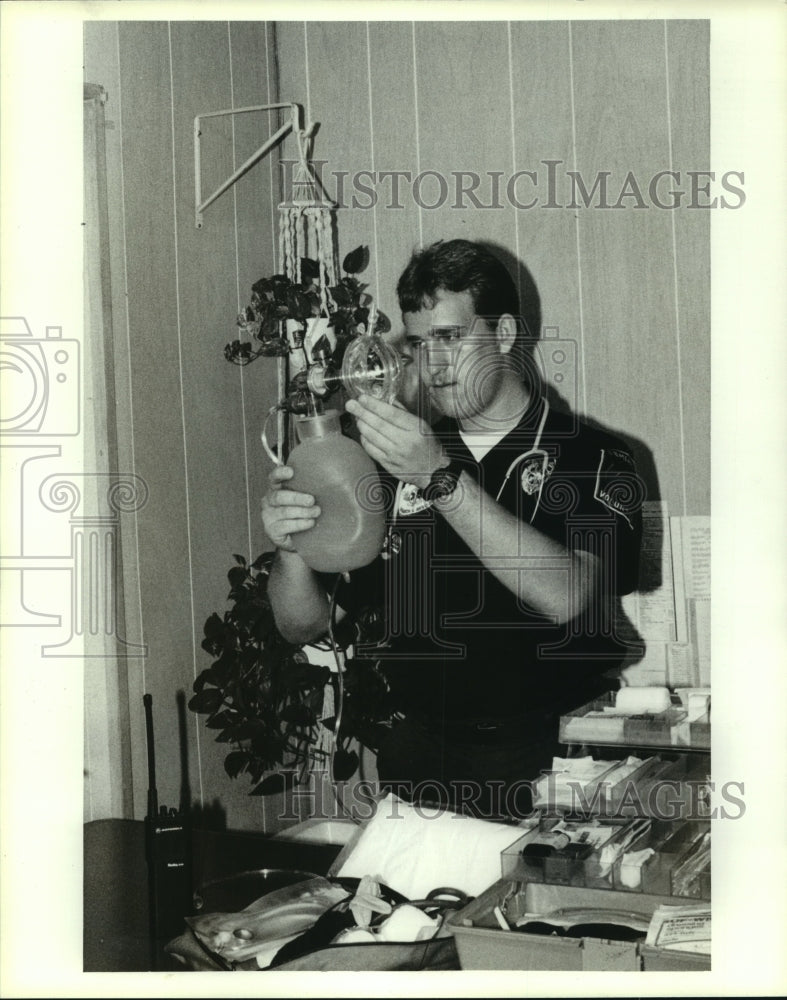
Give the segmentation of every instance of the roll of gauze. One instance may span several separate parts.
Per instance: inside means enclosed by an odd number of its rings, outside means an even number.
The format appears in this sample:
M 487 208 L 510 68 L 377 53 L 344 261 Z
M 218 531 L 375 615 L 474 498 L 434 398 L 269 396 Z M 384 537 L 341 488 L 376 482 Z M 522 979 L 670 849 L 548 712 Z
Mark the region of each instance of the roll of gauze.
M 663 712 L 670 708 L 671 702 L 669 689 L 662 687 L 638 687 L 628 686 L 620 689 L 617 693 L 615 705 L 616 709 L 630 714 L 659 713 Z

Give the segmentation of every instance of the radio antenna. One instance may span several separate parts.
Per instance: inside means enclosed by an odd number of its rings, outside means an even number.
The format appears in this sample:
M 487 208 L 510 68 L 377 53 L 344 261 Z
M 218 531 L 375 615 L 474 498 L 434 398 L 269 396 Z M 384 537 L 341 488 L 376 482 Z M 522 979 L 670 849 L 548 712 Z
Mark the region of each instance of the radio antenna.
M 158 795 L 156 785 L 155 746 L 154 742 L 152 708 L 152 696 L 148 693 L 144 693 L 143 700 L 145 713 L 148 769 L 148 814 L 151 819 L 155 818 L 158 813 Z

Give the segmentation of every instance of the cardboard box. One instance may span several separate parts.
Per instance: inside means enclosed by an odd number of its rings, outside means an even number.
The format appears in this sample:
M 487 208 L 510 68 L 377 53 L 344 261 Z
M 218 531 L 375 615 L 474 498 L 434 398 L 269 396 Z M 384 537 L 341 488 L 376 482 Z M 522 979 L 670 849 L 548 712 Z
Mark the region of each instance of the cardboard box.
M 461 910 L 449 917 L 446 925 L 455 937 L 460 964 L 464 970 L 623 971 L 640 971 L 644 969 L 708 970 L 711 962 L 708 956 L 645 947 L 643 942 L 610 941 L 599 938 L 573 938 L 556 935 L 548 936 L 500 928 L 493 908 L 506 906 L 507 912 L 511 912 L 512 892 L 521 912 L 546 914 L 552 911 L 577 907 L 627 911 L 638 914 L 649 920 L 658 905 L 676 903 L 672 897 L 533 883 L 523 883 L 504 877 Z

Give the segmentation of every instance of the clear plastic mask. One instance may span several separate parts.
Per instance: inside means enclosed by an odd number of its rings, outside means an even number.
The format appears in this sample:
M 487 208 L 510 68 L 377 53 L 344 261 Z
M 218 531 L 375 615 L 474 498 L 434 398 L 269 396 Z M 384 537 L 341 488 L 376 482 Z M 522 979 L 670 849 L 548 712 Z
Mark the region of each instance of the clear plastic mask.
M 365 394 L 392 403 L 399 393 L 402 372 L 405 364 L 405 359 L 383 339 L 375 334 L 359 336 L 348 345 L 344 355 L 341 372 L 341 380 L 348 395 L 356 399 Z

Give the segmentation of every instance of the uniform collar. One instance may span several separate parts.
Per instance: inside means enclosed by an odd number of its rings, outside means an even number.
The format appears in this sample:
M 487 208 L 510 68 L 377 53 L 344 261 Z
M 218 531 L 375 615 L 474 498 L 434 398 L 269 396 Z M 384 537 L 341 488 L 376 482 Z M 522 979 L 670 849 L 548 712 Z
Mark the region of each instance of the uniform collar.
M 540 445 L 550 408 L 545 395 L 535 395 L 519 421 L 502 439 L 495 444 L 488 454 L 496 448 L 502 447 L 506 450 L 524 450 Z M 432 428 L 452 456 L 471 455 L 462 439 L 458 422 L 455 418 L 443 417 Z

